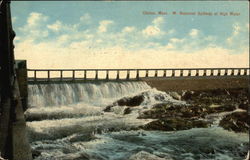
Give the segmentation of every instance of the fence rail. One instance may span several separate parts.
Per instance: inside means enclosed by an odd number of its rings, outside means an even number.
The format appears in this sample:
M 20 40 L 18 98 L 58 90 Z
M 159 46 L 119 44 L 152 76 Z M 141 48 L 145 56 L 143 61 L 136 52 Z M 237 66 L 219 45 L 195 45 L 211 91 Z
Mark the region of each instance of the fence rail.
M 65 81 L 88 80 L 139 80 L 143 78 L 158 78 L 181 77 L 201 77 L 208 76 L 206 77 L 217 76 L 249 76 L 249 72 L 250 68 L 170 68 L 166 69 L 27 69 L 28 75 L 28 82 L 45 81 Z M 98 75 L 102 72 L 106 75 L 103 79 Z M 110 75 L 111 72 L 115 72 L 115 77 L 112 78 Z M 125 73 L 125 78 L 121 78 L 121 72 Z M 42 76 L 36 75 L 41 72 L 46 74 Z M 87 76 L 88 72 L 92 72 L 92 77 Z M 64 74 L 66 72 L 71 74 L 66 76 Z M 132 71 L 136 75 L 132 77 Z M 143 76 L 140 74 L 144 73 Z M 75 74 L 78 73 L 78 75 Z

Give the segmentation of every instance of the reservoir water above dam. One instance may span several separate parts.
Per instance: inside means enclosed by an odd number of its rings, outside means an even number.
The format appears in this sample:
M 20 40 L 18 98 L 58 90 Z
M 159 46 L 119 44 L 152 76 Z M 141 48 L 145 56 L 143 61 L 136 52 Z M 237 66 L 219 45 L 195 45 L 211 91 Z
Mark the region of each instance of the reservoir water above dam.
M 248 141 L 248 135 L 245 131 L 238 132 L 230 131 L 223 128 L 221 123 L 225 117 L 231 114 L 241 114 L 246 112 L 239 104 L 245 104 L 246 92 L 244 89 L 236 90 L 218 90 L 213 92 L 214 97 L 208 92 L 163 92 L 151 87 L 145 82 L 137 81 L 139 82 L 109 82 L 42 84 L 33 84 L 28 86 L 29 98 L 29 104 L 25 115 L 27 122 L 27 128 L 28 136 L 32 149 L 34 159 L 39 160 L 55 160 L 59 159 L 66 160 L 80 159 L 101 160 L 125 160 L 146 159 L 155 160 L 184 159 L 188 160 L 193 159 L 216 159 L 220 160 L 231 159 L 243 159 L 247 153 Z M 235 97 L 235 93 L 240 97 Z

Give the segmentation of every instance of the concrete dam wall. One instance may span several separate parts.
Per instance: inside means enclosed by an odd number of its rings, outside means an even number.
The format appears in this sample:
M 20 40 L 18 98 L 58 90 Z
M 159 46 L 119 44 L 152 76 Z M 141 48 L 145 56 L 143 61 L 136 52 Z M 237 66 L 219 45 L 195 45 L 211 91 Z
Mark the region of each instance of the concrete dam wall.
M 150 86 L 162 91 L 171 91 L 192 90 L 206 90 L 221 89 L 242 88 L 248 88 L 249 86 L 249 76 L 239 76 L 235 77 L 226 76 L 222 77 L 186 77 L 180 78 L 182 77 L 174 78 L 145 78 L 141 80 L 145 81 Z

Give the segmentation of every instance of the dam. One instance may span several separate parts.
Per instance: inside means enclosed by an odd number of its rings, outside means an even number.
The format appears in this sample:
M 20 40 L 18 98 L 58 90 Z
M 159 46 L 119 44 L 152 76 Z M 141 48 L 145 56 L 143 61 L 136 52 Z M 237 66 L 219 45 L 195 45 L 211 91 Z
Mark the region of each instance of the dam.
M 149 85 L 163 91 L 191 90 L 203 90 L 223 88 L 243 88 L 248 86 L 249 68 L 180 68 L 182 69 L 175 68 L 173 69 L 169 68 L 167 69 L 28 69 L 24 75 L 26 77 L 28 74 L 27 83 L 31 84 L 52 83 L 75 83 L 97 81 L 101 82 L 110 81 L 145 81 Z

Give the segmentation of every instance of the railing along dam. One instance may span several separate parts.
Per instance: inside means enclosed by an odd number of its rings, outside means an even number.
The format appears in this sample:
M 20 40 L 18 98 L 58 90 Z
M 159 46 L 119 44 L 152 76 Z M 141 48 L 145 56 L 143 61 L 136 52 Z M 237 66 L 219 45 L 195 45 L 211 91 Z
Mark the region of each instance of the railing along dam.
M 60 82 L 66 82 L 83 81 L 104 80 L 108 81 L 131 80 L 141 80 L 151 78 L 168 78 L 201 77 L 222 77 L 229 76 L 233 77 L 237 76 L 249 76 L 249 68 L 182 68 L 180 69 L 176 68 L 172 69 L 167 69 L 27 69 L 28 79 L 28 83 L 32 84 L 33 83 L 37 83 Z

